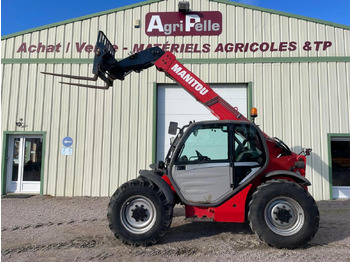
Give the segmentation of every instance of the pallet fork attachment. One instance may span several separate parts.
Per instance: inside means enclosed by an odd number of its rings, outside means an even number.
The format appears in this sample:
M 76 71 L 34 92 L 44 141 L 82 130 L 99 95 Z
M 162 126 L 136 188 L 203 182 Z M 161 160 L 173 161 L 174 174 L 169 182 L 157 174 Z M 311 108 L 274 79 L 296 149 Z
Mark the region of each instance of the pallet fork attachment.
M 109 89 L 109 87 L 113 85 L 113 81 L 117 79 L 124 80 L 125 76 L 133 71 L 138 73 L 154 65 L 154 64 L 164 53 L 164 51 L 158 47 L 150 48 L 135 54 L 132 54 L 128 57 L 118 62 L 114 57 L 116 51 L 111 43 L 102 31 L 99 31 L 95 51 L 95 55 L 93 65 L 93 77 L 84 77 L 71 75 L 42 72 L 43 74 L 67 78 L 79 80 L 96 81 L 100 78 L 105 82 L 105 86 L 100 86 L 76 83 L 60 82 L 58 83 L 97 89 Z
M 73 79 L 82 80 L 93 81 L 97 81 L 98 79 L 98 75 L 94 75 L 94 77 L 83 77 L 70 75 L 60 74 L 45 72 L 40 72 L 43 74 L 49 75 L 56 76 Z M 105 86 L 100 86 L 90 85 L 75 83 L 63 82 L 61 81 L 58 83 L 72 85 L 82 87 L 92 88 L 99 89 L 108 89 L 110 85 L 106 84 Z

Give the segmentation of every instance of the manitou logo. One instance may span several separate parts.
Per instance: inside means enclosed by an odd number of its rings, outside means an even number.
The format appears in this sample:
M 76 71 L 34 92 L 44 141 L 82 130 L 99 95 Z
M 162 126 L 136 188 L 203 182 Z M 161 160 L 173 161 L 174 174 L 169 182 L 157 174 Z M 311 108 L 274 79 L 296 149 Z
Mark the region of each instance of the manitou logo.
M 195 12 L 187 14 L 183 14 L 178 12 L 171 12 L 149 13 L 146 16 L 146 34 L 149 36 L 166 36 L 207 35 L 220 35 L 222 31 L 222 14 L 217 11 L 210 11 L 206 12 Z
M 170 69 L 173 71 L 198 92 L 202 95 L 205 95 L 209 90 L 200 83 L 186 70 L 181 67 L 177 64 L 176 64 Z

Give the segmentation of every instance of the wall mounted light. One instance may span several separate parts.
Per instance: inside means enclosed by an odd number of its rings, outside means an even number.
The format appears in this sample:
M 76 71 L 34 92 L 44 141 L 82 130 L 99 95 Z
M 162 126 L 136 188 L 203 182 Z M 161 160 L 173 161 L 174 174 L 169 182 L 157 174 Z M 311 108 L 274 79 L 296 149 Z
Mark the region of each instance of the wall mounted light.
M 23 118 L 19 118 L 21 119 L 17 122 L 16 123 L 17 128 L 18 127 L 22 127 L 23 128 L 27 127 L 27 125 L 25 125 Z
M 134 24 L 134 28 L 140 28 L 140 19 L 135 19 Z
M 190 9 L 189 2 L 185 1 L 182 1 L 178 3 L 178 11 L 184 14 L 186 14 L 190 12 Z

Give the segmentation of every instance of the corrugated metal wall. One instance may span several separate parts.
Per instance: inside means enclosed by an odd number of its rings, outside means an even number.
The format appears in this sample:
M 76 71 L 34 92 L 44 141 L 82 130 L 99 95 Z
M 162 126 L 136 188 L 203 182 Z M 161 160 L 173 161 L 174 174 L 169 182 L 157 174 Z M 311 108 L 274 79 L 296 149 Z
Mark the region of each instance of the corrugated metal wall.
M 125 81 L 115 83 L 113 88 L 107 91 L 70 87 L 59 84 L 60 79 L 42 75 L 41 71 L 80 75 L 91 75 L 92 65 L 80 64 L 23 63 L 2 64 L 2 129 L 8 131 L 47 131 L 44 184 L 44 194 L 63 196 L 110 196 L 119 184 L 137 176 L 138 170 L 146 167 L 152 162 L 154 83 L 172 83 L 164 74 L 152 69 L 128 76 Z M 209 42 L 212 48 L 210 53 L 177 53 L 177 58 L 233 58 L 350 56 L 350 30 L 330 26 L 217 2 L 201 1 L 190 1 L 191 9 L 197 11 L 220 11 L 223 16 L 223 33 L 216 37 L 149 37 L 144 33 L 145 15 L 149 12 L 177 11 L 178 1 L 168 0 L 119 11 L 13 37 L 2 41 L 2 59 L 66 59 L 93 58 L 93 53 L 73 52 L 75 42 L 95 44 L 98 30 L 103 30 L 112 42 L 118 45 L 117 57 L 125 57 L 135 43 L 197 43 L 201 45 Z M 206 82 L 217 83 L 253 82 L 253 105 L 259 108 L 258 124 L 270 135 L 280 137 L 297 152 L 301 146 L 314 148 L 309 161 L 307 177 L 312 183 L 311 193 L 318 199 L 329 199 L 327 133 L 350 133 L 350 117 L 348 109 L 350 105 L 350 67 L 348 62 L 299 62 L 288 63 L 190 64 L 185 65 Z M 317 41 L 332 41 L 333 46 L 324 52 L 298 50 L 293 52 L 213 52 L 218 43 L 237 43 L 294 41 L 298 43 Z M 74 46 L 68 51 L 43 53 L 16 52 L 23 42 L 29 44 L 61 44 L 64 48 L 69 42 Z M 62 138 L 69 135 L 74 139 L 72 156 L 61 156 Z M 15 122 L 23 117 L 28 126 L 24 129 L 16 127 Z M 134 29 L 133 24 L 135 19 L 141 19 L 141 29 Z

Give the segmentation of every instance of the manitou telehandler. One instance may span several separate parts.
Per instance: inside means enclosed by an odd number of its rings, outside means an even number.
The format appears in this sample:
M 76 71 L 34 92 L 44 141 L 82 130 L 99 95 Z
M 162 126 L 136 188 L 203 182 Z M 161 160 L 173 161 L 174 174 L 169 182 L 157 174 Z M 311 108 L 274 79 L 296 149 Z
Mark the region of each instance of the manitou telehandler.
M 311 183 L 305 178 L 306 156 L 310 154 L 311 149 L 305 149 L 299 154 L 293 153 L 286 144 L 277 138 L 271 138 L 260 130 L 258 126 L 239 113 L 237 109 L 231 106 L 207 85 L 180 63 L 172 53 L 163 51 L 157 46 L 131 55 L 120 61 L 114 60 L 115 50 L 104 34 L 100 30 L 96 46 L 93 70 L 94 78 L 53 74 L 58 76 L 95 81 L 100 78 L 105 82 L 106 86 L 84 85 L 75 82 L 67 84 L 92 88 L 109 89 L 115 79 L 123 80 L 126 75 L 133 71 L 138 73 L 154 65 L 159 70 L 174 80 L 220 120 L 216 121 L 192 122 L 178 129 L 176 123 L 170 122 L 169 133 L 175 135 L 165 160 L 151 165 L 151 170 L 141 170 L 138 177 L 120 186 L 112 196 L 108 208 L 108 216 L 109 225 L 115 236 L 125 243 L 144 246 L 156 243 L 168 230 L 171 225 L 174 205 L 179 203 L 184 205 L 187 219 L 221 222 L 235 222 L 242 223 L 248 220 L 253 231 L 267 244 L 279 248 L 292 248 L 303 247 L 314 237 L 319 225 L 319 213 L 316 203 L 306 189 Z M 253 109 L 251 117 L 256 117 L 256 113 Z

